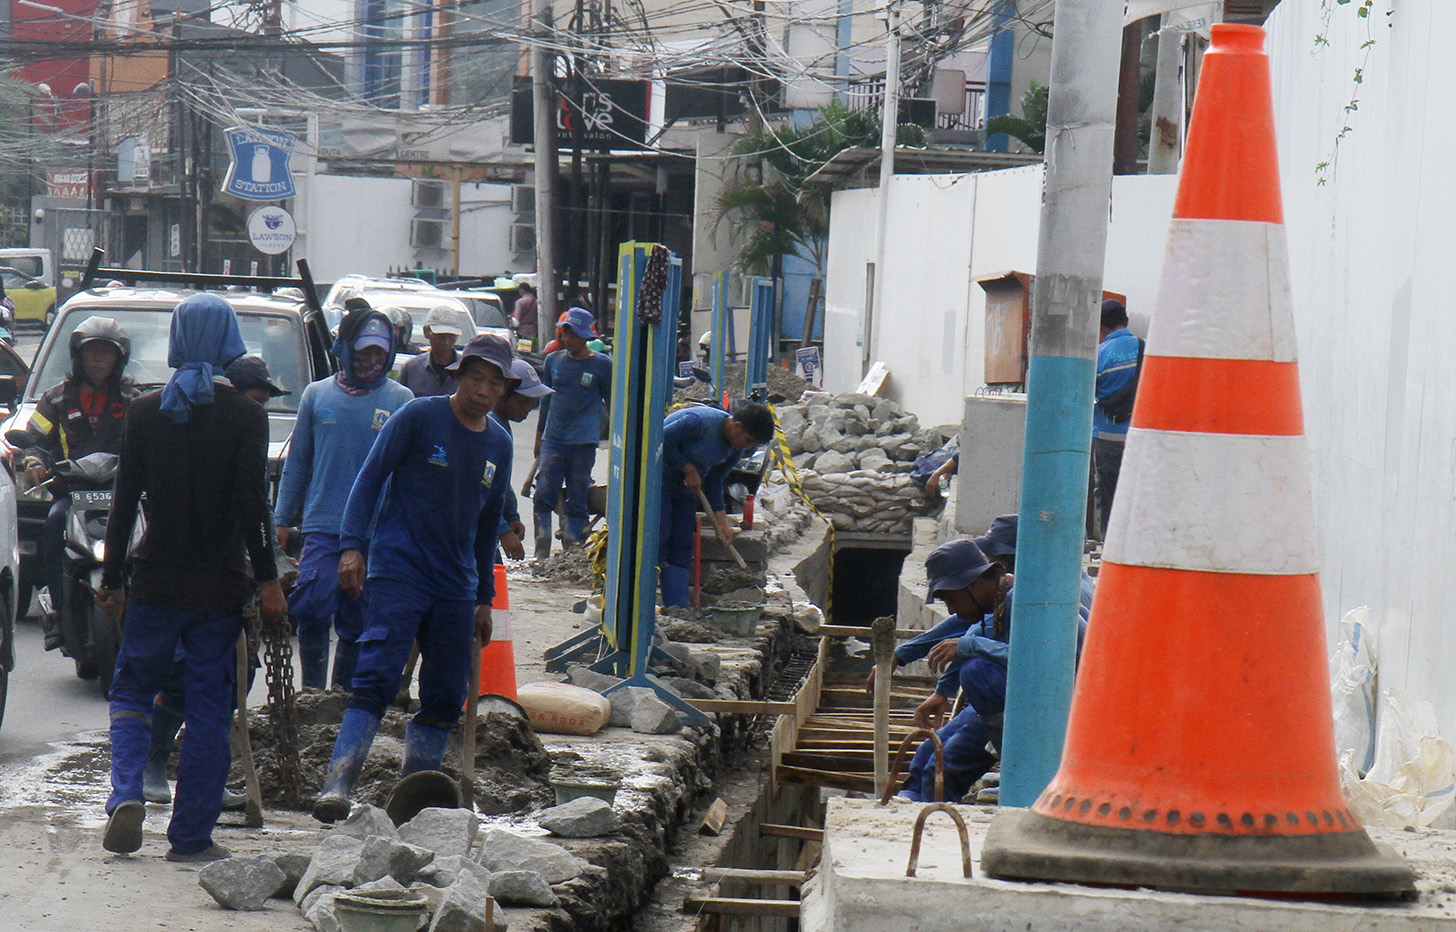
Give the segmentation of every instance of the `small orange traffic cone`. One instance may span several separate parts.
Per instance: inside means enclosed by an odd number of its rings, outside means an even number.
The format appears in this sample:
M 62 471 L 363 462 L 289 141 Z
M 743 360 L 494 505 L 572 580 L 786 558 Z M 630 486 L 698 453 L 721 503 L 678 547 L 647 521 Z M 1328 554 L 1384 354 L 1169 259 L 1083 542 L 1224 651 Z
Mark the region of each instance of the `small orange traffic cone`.
M 479 696 L 493 694 L 506 696 L 512 699 L 517 698 L 515 666 L 512 638 L 512 627 L 506 568 L 501 564 L 495 564 L 495 592 L 492 608 L 493 631 L 490 643 L 483 647 L 480 654 L 480 669 Z
M 1413 873 L 1397 856 L 1373 845 L 1341 794 L 1337 777 L 1312 494 L 1300 399 L 1264 30 L 1247 25 L 1216 25 L 1199 84 L 1162 278 L 1059 771 L 1030 810 L 1007 810 L 993 821 L 982 865 L 991 877 L 1148 886 L 1191 891 L 1399 896 L 1413 893 Z

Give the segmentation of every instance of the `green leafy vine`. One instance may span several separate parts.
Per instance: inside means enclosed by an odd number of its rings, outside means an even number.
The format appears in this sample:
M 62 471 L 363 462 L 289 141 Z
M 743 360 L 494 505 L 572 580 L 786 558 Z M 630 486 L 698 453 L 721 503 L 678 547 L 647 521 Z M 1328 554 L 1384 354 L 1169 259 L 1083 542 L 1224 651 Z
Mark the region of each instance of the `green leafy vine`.
M 1329 39 L 1331 21 L 1337 7 L 1351 7 L 1357 18 L 1363 21 L 1364 34 L 1359 46 L 1359 60 L 1352 74 L 1350 98 L 1342 109 L 1341 127 L 1336 134 L 1329 155 L 1315 166 L 1316 185 L 1325 186 L 1334 175 L 1342 140 L 1354 130 L 1355 114 L 1359 110 L 1360 95 L 1371 50 L 1377 44 L 1372 23 L 1376 0 L 1321 0 L 1321 27 L 1314 39 L 1315 52 L 1332 46 Z M 1388 6 L 1384 11 L 1387 29 L 1391 26 L 1389 20 L 1394 10 Z

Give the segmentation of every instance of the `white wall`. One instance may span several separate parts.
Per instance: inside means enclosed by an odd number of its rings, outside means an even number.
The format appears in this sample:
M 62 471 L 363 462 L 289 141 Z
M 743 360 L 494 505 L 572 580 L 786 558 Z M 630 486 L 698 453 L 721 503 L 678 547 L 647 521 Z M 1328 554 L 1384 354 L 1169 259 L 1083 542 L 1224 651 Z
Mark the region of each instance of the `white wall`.
M 883 310 L 876 317 L 870 360 L 884 360 L 891 374 L 884 393 L 916 412 L 925 424 L 961 423 L 963 398 L 984 388 L 985 293 L 976 279 L 1011 270 L 1035 271 L 1042 181 L 1041 165 L 972 175 L 902 175 L 892 178 L 889 240 L 885 273 L 890 277 Z M 853 389 L 862 373 L 859 337 L 865 290 L 865 263 L 872 259 L 877 190 L 836 191 L 832 204 L 826 300 L 828 308 L 825 355 L 825 386 L 833 392 Z M 1114 186 L 1104 287 L 1127 294 L 1135 329 L 1143 333 L 1155 295 L 1176 180 L 1171 175 L 1118 178 Z
M 307 251 L 313 274 L 321 282 L 332 281 L 348 273 L 383 275 L 388 269 L 415 264 L 432 268 L 448 268 L 450 255 L 447 250 L 418 250 L 410 245 L 410 220 L 417 214 L 411 204 L 411 179 L 321 175 L 315 176 L 316 198 L 311 217 L 315 228 Z M 465 183 L 462 187 L 460 267 L 462 274 L 498 273 L 507 269 L 519 270 L 534 266 L 533 258 L 509 253 L 509 230 L 513 217 L 509 204 L 510 185 Z M 449 224 L 446 229 L 448 248 Z
M 1327 629 L 1331 636 L 1345 611 L 1368 604 L 1381 631 L 1378 686 L 1403 688 L 1435 704 L 1444 736 L 1456 740 L 1456 589 L 1449 582 L 1456 557 L 1456 327 L 1449 273 L 1456 247 L 1456 173 L 1451 170 L 1456 134 L 1449 101 L 1456 98 L 1456 61 L 1440 40 L 1456 33 L 1456 5 L 1447 0 L 1404 0 L 1371 24 L 1346 6 L 1334 6 L 1326 26 L 1318 3 L 1282 3 L 1267 24 L 1307 432 L 1313 462 Z M 892 250 L 896 282 L 943 276 L 947 281 L 892 288 L 887 313 L 905 321 L 882 334 L 872 358 L 892 359 L 890 389 L 929 424 L 955 419 L 957 381 L 971 392 L 979 376 L 981 303 L 973 291 L 957 306 L 951 286 L 971 273 L 1014 267 L 1034 270 L 1038 184 L 1001 171 L 974 178 L 969 196 L 942 178 L 895 178 L 891 226 L 916 248 Z M 1173 178 L 1117 178 L 1111 213 L 1106 288 L 1127 292 L 1136 330 L 1154 301 L 1173 189 Z M 831 307 L 825 383 L 839 390 L 858 378 L 859 354 L 852 344 L 863 294 L 863 263 L 872 243 L 875 191 L 846 191 L 834 195 L 827 290 Z M 947 311 L 965 314 L 965 336 L 948 371 L 940 327 Z M 1334 162 L 1320 185 L 1316 164 Z M 1330 47 L 1315 48 L 1315 35 L 1328 35 Z M 1357 111 L 1344 110 L 1353 93 L 1360 97 Z M 947 210 L 928 206 L 937 190 Z M 925 357 L 933 375 L 925 377 L 917 352 Z M 962 229 L 973 224 L 969 254 Z

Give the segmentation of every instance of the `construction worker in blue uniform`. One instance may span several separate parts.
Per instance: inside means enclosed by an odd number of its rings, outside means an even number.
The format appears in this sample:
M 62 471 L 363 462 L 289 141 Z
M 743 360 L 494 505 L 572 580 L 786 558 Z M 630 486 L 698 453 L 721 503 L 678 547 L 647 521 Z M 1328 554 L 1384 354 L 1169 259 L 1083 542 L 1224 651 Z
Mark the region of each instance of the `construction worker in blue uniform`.
M 101 610 L 119 620 L 125 610 L 120 649 L 110 696 L 111 784 L 103 848 L 114 853 L 134 853 L 143 843 L 143 774 L 149 746 L 153 703 L 173 669 L 179 643 L 184 663 L 186 739 L 181 754 L 166 857 L 175 861 L 213 860 L 230 854 L 212 840 L 230 762 L 229 725 L 235 694 L 235 648 L 244 626 L 243 609 L 258 582 L 263 624 L 284 624 L 286 605 L 277 576 L 266 477 L 268 422 L 264 409 L 219 376 L 245 351 L 235 314 L 221 297 L 203 293 L 185 298 L 172 313 L 168 363 L 175 371 L 163 390 L 136 398 L 127 412 L 97 602 Z M 143 493 L 147 501 L 147 526 L 133 556 L 128 591 L 121 591 L 128 549 Z
M 731 540 L 734 531 L 727 518 L 723 493 L 723 480 L 745 452 L 773 439 L 773 417 L 765 406 L 746 402 L 731 414 L 720 409 L 706 406 L 691 406 L 672 412 L 665 420 L 663 432 L 663 470 L 658 563 L 660 568 L 660 586 L 664 605 L 681 607 L 689 605 L 693 544 L 698 531 L 699 491 L 703 493 L 713 513 L 711 517 L 725 538 Z
M 413 644 L 419 644 L 421 706 L 406 727 L 404 774 L 440 769 L 449 736 L 465 704 L 475 636 L 490 641 L 494 590 L 494 556 L 506 489 L 510 483 L 512 447 L 508 434 L 488 416 L 507 390 L 513 355 L 505 339 L 486 333 L 472 338 L 453 365 L 458 386 L 452 395 L 417 398 L 395 412 L 376 441 L 350 493 L 340 531 L 339 585 L 350 598 L 360 597 L 367 577 L 370 590 L 351 698 L 339 728 L 324 788 L 314 808 L 314 816 L 327 824 L 348 816 L 348 795 L 364 763 L 386 707 L 395 697 Z
M 535 451 L 539 464 L 533 507 L 535 522 L 535 558 L 544 559 L 551 554 L 552 514 L 564 484 L 565 490 L 565 518 L 562 534 L 563 546 L 569 547 L 579 542 L 586 528 L 591 477 L 611 395 L 612 363 L 610 356 L 592 349 L 588 344 L 596 337 L 593 314 L 576 306 L 563 314 L 557 326 L 563 348 L 546 356 L 541 379 L 554 392 L 541 400 Z
M 525 359 L 515 358 L 510 373 L 510 388 L 497 404 L 491 416 L 510 436 L 512 432 L 511 424 L 523 422 L 543 399 L 554 391 L 543 383 L 533 365 Z M 518 499 L 513 489 L 507 486 L 499 539 L 504 555 L 514 559 L 524 559 L 524 525 L 520 519 Z
M 302 686 L 322 690 L 329 684 L 330 630 L 337 634 L 331 683 L 335 690 L 347 690 L 352 682 L 367 597 L 346 599 L 339 590 L 337 569 L 341 549 L 340 528 L 349 491 L 374 443 L 392 414 L 414 397 L 409 389 L 386 376 L 394 356 L 396 333 L 386 315 L 365 306 L 351 309 L 342 320 L 332 352 L 340 362 L 340 371 L 307 385 L 302 395 L 288 456 L 283 468 L 274 516 L 281 542 L 286 548 L 291 528 L 300 515 L 305 542 L 299 558 L 299 573 L 289 600 L 297 628 Z
M 1123 452 L 1130 424 L 1132 402 L 1136 392 L 1142 356 L 1142 341 L 1128 329 L 1129 319 L 1123 302 L 1109 298 L 1102 303 L 1094 398 L 1092 463 L 1095 509 L 1101 535 L 1105 536 L 1118 480 Z M 1091 532 L 1092 516 L 1089 510 L 1089 538 L 1095 537 Z

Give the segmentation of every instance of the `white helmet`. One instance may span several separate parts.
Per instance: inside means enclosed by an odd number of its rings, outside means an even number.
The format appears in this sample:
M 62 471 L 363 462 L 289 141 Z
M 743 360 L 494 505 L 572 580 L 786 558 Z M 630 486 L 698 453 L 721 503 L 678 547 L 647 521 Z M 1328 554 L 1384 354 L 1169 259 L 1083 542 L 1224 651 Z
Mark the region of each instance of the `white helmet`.
M 700 349 L 710 349 L 712 334 L 710 330 L 703 333 L 698 342 Z

